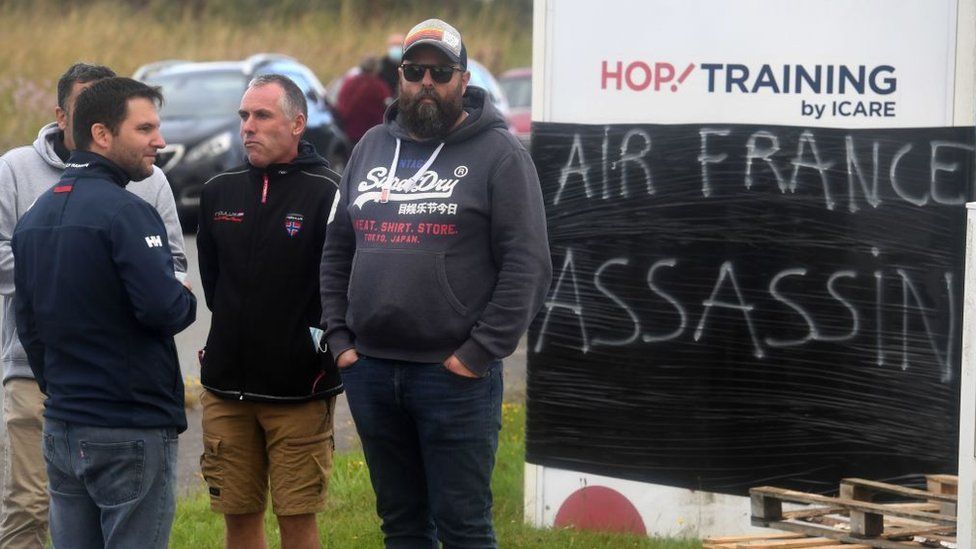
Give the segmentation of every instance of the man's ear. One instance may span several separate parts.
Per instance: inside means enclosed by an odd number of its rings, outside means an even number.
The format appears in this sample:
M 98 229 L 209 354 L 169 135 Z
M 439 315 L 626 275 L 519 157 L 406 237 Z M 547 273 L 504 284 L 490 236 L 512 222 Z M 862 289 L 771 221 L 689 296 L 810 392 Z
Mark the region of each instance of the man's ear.
M 91 126 L 90 132 L 91 131 L 93 143 L 102 149 L 110 149 L 114 138 L 110 129 L 102 123 L 96 123 Z
M 293 121 L 293 127 L 292 131 L 293 135 L 301 136 L 305 130 L 307 122 L 306 117 L 304 114 L 299 113 Z
M 462 96 L 466 93 L 467 87 L 468 86 L 471 74 L 469 71 L 465 71 L 462 75 L 461 82 L 462 86 L 461 87 Z
M 67 111 L 59 106 L 58 105 L 55 109 L 56 122 L 60 130 L 64 131 L 66 129 L 68 120 L 68 115 Z

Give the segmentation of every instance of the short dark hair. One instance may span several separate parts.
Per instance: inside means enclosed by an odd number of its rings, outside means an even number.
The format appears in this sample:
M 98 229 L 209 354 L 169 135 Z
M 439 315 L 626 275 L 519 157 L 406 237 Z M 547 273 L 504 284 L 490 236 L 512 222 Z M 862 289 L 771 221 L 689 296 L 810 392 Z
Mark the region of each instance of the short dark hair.
M 74 64 L 67 69 L 60 77 L 57 84 L 57 99 L 58 105 L 63 111 L 65 108 L 65 104 L 74 84 L 79 83 L 87 83 L 117 76 L 113 70 L 105 66 L 88 64 L 79 62 Z
M 286 76 L 279 74 L 265 74 L 253 78 L 248 85 L 248 89 L 262 86 L 274 83 L 279 85 L 284 91 L 282 108 L 286 116 L 293 118 L 300 112 L 307 120 L 308 114 L 307 101 L 304 93 L 296 83 Z
M 78 150 L 89 150 L 93 139 L 91 131 L 92 126 L 97 123 L 104 124 L 113 135 L 118 135 L 119 128 L 127 115 L 128 100 L 135 98 L 145 98 L 160 106 L 164 100 L 160 91 L 141 82 L 129 78 L 113 77 L 97 81 L 81 93 L 78 97 L 73 116 L 73 139 Z

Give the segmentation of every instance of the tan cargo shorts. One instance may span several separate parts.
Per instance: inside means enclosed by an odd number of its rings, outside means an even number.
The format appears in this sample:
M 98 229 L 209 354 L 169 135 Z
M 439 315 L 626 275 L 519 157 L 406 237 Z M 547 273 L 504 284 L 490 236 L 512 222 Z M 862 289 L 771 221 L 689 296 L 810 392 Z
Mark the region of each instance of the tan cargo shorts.
M 324 510 L 334 448 L 333 421 L 335 398 L 292 404 L 253 402 L 222 399 L 205 390 L 201 398 L 203 409 L 202 425 L 204 449 L 201 458 L 201 471 L 209 490 L 212 510 L 224 514 L 238 514 L 262 512 L 266 505 L 269 481 L 273 510 L 276 515 L 286 516 L 316 513 Z

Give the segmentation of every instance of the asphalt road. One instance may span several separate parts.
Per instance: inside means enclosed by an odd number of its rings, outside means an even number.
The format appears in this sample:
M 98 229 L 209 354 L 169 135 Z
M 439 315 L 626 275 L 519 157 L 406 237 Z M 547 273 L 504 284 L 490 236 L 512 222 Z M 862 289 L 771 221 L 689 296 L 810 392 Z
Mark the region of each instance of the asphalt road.
M 204 303 L 198 269 L 195 236 L 186 234 L 186 250 L 190 267 L 189 279 L 198 299 L 197 319 L 189 328 L 177 335 L 176 340 L 182 372 L 186 380 L 199 380 L 200 370 L 196 352 L 205 345 L 210 323 L 210 312 Z M 199 457 L 202 451 L 201 424 L 201 413 L 198 405 L 187 409 L 188 429 L 180 436 L 178 494 L 183 495 L 202 489 L 202 479 L 199 473 Z M 525 396 L 526 353 L 524 338 L 515 353 L 505 361 L 504 379 L 505 383 L 505 400 L 509 402 L 524 402 Z M 335 424 L 336 450 L 340 452 L 358 448 L 359 442 L 345 397 L 340 395 L 337 402 Z M 198 400 L 190 393 L 188 402 L 193 403 Z M 6 471 L 6 463 L 1 463 L 0 471 Z M 5 452 L 1 452 L 0 463 L 4 460 Z M 200 390 L 190 387 L 191 393 Z

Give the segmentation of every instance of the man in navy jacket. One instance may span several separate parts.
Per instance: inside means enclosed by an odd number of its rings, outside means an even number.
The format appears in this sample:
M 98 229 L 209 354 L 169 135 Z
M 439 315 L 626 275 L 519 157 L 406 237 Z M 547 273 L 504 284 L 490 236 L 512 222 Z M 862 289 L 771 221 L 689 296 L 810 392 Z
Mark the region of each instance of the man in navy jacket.
M 151 176 L 156 151 L 165 145 L 159 131 L 157 107 L 163 99 L 157 90 L 128 78 L 109 78 L 96 83 L 77 98 L 72 132 L 77 148 L 58 184 L 43 194 L 18 223 L 12 243 L 15 258 L 16 312 L 18 332 L 41 390 L 47 395 L 43 445 L 51 495 L 51 536 L 56 547 L 166 546 L 175 508 L 177 434 L 186 428 L 182 382 L 173 335 L 187 327 L 195 319 L 196 299 L 176 278 L 165 227 L 154 207 L 124 189 L 127 182 Z

